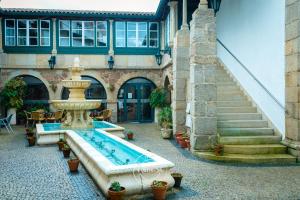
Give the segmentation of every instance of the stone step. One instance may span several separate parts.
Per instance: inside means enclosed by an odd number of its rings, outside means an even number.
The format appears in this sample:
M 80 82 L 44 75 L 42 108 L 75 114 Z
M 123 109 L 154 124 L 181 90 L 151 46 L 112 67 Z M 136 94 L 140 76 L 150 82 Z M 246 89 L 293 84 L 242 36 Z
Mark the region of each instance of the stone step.
M 224 89 L 221 90 L 217 89 L 217 95 L 220 96 L 227 96 L 232 95 L 230 96 L 238 95 L 245 96 L 242 92 L 241 90 L 237 89 L 230 90 Z
M 217 126 L 220 128 L 263 128 L 268 127 L 268 122 L 265 120 L 228 120 L 226 121 L 219 121 L 217 122 Z
M 262 119 L 262 115 L 258 113 L 224 113 L 226 114 L 222 113 L 224 114 L 217 114 L 217 118 L 219 121 L 234 120 L 260 120 Z
M 231 81 L 217 81 L 216 84 L 218 86 L 237 86 L 235 82 Z
M 244 101 L 217 101 L 217 106 L 220 107 L 241 107 L 252 106 L 250 101 L 246 100 L 242 100 Z
M 224 145 L 228 144 L 237 145 L 242 145 L 261 144 L 279 144 L 281 140 L 281 136 L 269 136 L 266 135 L 262 136 L 221 136 L 219 139 L 221 144 L 225 144 Z
M 258 110 L 254 107 L 217 107 L 217 112 L 220 113 L 256 113 L 257 111 Z
M 224 145 L 224 151 L 225 153 L 234 154 L 244 154 L 248 155 L 263 154 L 286 154 L 287 152 L 287 147 L 281 144 L 263 144 L 259 145 Z
M 219 76 L 217 74 L 216 79 L 216 81 L 219 82 L 223 82 L 232 81 L 232 80 L 229 75 Z
M 235 163 L 257 164 L 296 164 L 296 157 L 292 156 L 288 154 L 259 154 L 255 155 L 235 154 L 226 154 L 226 153 L 222 156 L 216 156 L 214 153 L 210 152 L 194 152 L 195 155 L 201 158 L 210 160 L 226 162 Z
M 242 93 L 240 94 L 233 95 L 229 94 L 217 94 L 217 100 L 220 101 L 246 101 L 247 99 Z
M 219 93 L 226 92 L 237 91 L 241 91 L 239 87 L 235 85 L 221 85 L 217 86 L 217 92 L 221 92 Z
M 270 135 L 274 135 L 274 130 L 271 128 L 220 128 L 219 127 L 218 132 L 221 136 L 255 136 Z

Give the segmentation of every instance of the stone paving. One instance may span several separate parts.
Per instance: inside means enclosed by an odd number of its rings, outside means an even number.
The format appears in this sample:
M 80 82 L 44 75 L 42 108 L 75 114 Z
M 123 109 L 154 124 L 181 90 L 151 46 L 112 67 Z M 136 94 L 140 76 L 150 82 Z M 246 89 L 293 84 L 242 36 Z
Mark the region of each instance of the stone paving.
M 173 140 L 165 140 L 160 138 L 157 125 L 151 124 L 121 124 L 125 127 L 134 131 L 135 137 L 134 143 L 159 155 L 175 163 L 176 167 L 173 170 L 183 173 L 184 177 L 180 191 L 169 195 L 167 199 L 174 200 L 224 199 L 300 199 L 300 166 L 255 166 L 221 164 L 200 160 L 191 155 L 188 151 L 180 149 Z M 15 135 L 10 135 L 4 132 L 0 133 L 0 199 L 21 199 L 47 199 L 51 200 L 70 199 L 105 199 L 85 170 L 81 165 L 79 169 L 79 173 L 75 174 L 69 173 L 66 160 L 56 146 L 41 146 L 27 147 L 27 142 L 19 127 L 14 129 L 20 132 Z

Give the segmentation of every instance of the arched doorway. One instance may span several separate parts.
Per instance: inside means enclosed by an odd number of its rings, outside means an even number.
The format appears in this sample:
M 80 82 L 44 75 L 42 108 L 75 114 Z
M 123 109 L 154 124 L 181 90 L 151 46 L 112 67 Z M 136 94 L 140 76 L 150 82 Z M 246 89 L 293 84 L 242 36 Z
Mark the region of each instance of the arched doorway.
M 44 107 L 48 109 L 49 107 L 49 93 L 45 84 L 39 79 L 33 76 L 29 75 L 21 75 L 20 77 L 24 80 L 27 86 L 27 90 L 24 99 L 24 105 L 25 109 L 29 110 L 29 107 Z
M 96 79 L 90 76 L 86 76 L 84 75 L 80 77 L 82 77 L 82 80 L 89 80 L 91 81 L 91 85 L 85 90 L 85 98 L 88 99 L 101 99 L 101 107 L 97 109 L 99 110 L 102 110 L 106 108 L 107 104 L 106 99 L 107 101 L 107 95 L 104 86 Z M 69 95 L 69 91 L 67 88 L 63 88 L 62 92 L 61 99 L 65 100 L 68 99 Z
M 153 122 L 154 116 L 154 109 L 150 107 L 149 98 L 152 90 L 156 88 L 153 82 L 145 78 L 134 78 L 125 82 L 121 87 L 118 92 L 118 122 Z
M 164 88 L 166 92 L 166 100 L 167 104 L 171 105 L 172 100 L 171 99 L 171 91 L 170 86 L 171 86 L 168 76 L 166 76 L 164 83 Z

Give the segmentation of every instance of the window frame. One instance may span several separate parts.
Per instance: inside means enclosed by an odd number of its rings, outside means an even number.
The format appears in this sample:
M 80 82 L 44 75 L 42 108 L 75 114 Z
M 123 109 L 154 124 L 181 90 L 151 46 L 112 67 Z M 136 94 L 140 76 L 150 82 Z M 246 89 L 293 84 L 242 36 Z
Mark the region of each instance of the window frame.
M 108 46 L 108 41 L 109 43 L 108 38 L 108 22 L 104 20 L 102 21 L 94 21 L 96 22 L 95 25 L 95 32 L 96 30 L 95 39 L 96 39 L 95 42 L 96 47 L 105 48 L 109 47 Z M 100 31 L 104 29 L 98 29 L 98 23 L 100 22 L 105 23 L 105 27 L 106 39 L 106 45 L 104 46 L 98 46 L 98 30 L 100 30 Z
M 39 37 L 40 41 L 39 46 L 44 47 L 50 47 L 51 45 L 51 21 L 49 20 L 39 20 L 39 33 L 40 33 Z M 42 30 L 49 30 L 49 32 L 48 37 L 42 37 Z M 42 28 L 42 21 L 45 21 L 49 23 L 49 28 Z M 46 38 L 50 39 L 48 40 L 48 44 L 46 45 L 42 45 L 42 39 L 45 39 Z
M 127 21 L 116 21 L 115 23 L 114 30 L 115 28 L 115 33 L 114 37 L 115 45 L 116 48 L 127 48 Z M 124 40 L 123 42 L 124 46 L 117 46 L 117 40 L 119 39 L 123 39 L 123 37 L 117 37 L 117 23 L 122 23 L 124 28 Z
M 148 48 L 159 48 L 160 38 L 160 29 L 159 22 L 148 22 L 148 35 L 149 33 L 148 40 Z M 157 45 L 155 46 L 150 46 L 151 36 L 151 32 L 156 32 L 157 34 L 157 39 L 156 37 L 157 43 Z M 152 31 L 150 30 L 151 24 L 155 24 L 157 25 L 157 29 L 156 31 Z
M 96 47 L 95 40 L 95 21 L 76 20 L 71 20 L 71 47 L 80 48 L 91 48 Z M 81 39 L 81 46 L 74 46 L 73 35 L 73 22 L 80 22 L 81 24 L 81 32 L 82 32 Z M 91 31 L 92 30 L 93 32 L 93 37 L 94 45 L 92 46 L 86 46 L 85 43 L 85 30 Z M 85 23 L 83 22 L 92 22 L 93 24 L 93 29 L 87 29 L 85 27 Z M 80 29 L 74 29 L 76 30 L 80 30 Z M 75 38 L 77 38 L 76 36 Z
M 59 47 L 71 47 L 71 34 L 70 36 L 71 32 L 71 20 L 62 20 L 60 19 L 58 24 L 59 32 L 59 38 L 58 36 L 59 43 Z M 69 25 L 69 30 L 68 28 L 69 34 L 69 36 L 67 37 L 61 37 L 61 30 L 68 30 L 66 29 L 61 29 L 60 24 L 61 21 L 67 21 Z M 69 42 L 68 41 L 68 45 L 61 45 L 61 38 L 64 39 L 68 38 Z
M 37 19 L 17 19 L 16 34 L 16 39 L 17 41 L 16 46 L 21 47 L 36 47 L 40 46 L 39 41 L 40 36 L 39 33 L 39 20 Z M 26 30 L 26 36 L 20 36 L 21 37 L 26 39 L 26 44 L 24 45 L 19 45 L 19 22 L 21 20 L 25 20 L 26 22 L 26 28 L 20 28 L 21 30 L 24 29 Z M 30 45 L 30 37 L 30 30 L 32 29 L 37 31 L 37 37 L 32 37 L 37 39 L 37 44 L 35 45 Z M 37 25 L 37 28 L 30 28 L 29 25 L 29 21 L 36 21 Z
M 4 28 L 4 36 L 5 34 L 4 41 L 4 45 L 8 47 L 15 47 L 16 45 L 16 19 L 5 19 Z M 7 28 L 6 24 L 8 20 L 12 20 L 14 22 L 14 26 L 13 28 L 9 28 L 9 29 L 13 29 L 14 31 L 14 32 L 13 36 L 7 36 L 6 32 Z M 7 42 L 6 38 L 8 38 L 6 37 L 13 38 L 13 45 L 8 45 Z
M 127 21 L 126 26 L 126 47 L 129 48 L 146 48 L 150 47 L 148 45 L 148 40 L 149 36 L 148 31 L 148 26 L 149 22 L 139 22 L 131 21 Z M 131 23 L 135 24 L 135 46 L 129 46 L 128 43 L 129 38 L 128 35 L 128 31 L 134 31 L 132 30 L 128 30 L 129 24 Z M 146 45 L 144 46 L 139 46 L 139 40 L 140 36 L 139 38 L 140 31 L 146 31 Z M 139 28 L 139 24 L 141 24 L 144 23 L 146 24 L 146 29 L 144 30 L 140 30 Z

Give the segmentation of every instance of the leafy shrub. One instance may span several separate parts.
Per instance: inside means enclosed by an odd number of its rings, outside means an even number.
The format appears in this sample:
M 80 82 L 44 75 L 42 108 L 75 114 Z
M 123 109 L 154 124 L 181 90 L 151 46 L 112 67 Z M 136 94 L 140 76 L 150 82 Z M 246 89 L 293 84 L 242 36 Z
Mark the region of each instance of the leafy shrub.
M 150 106 L 153 108 L 157 107 L 161 108 L 167 105 L 167 104 L 166 100 L 167 94 L 164 88 L 157 88 L 153 90 L 150 95 Z

